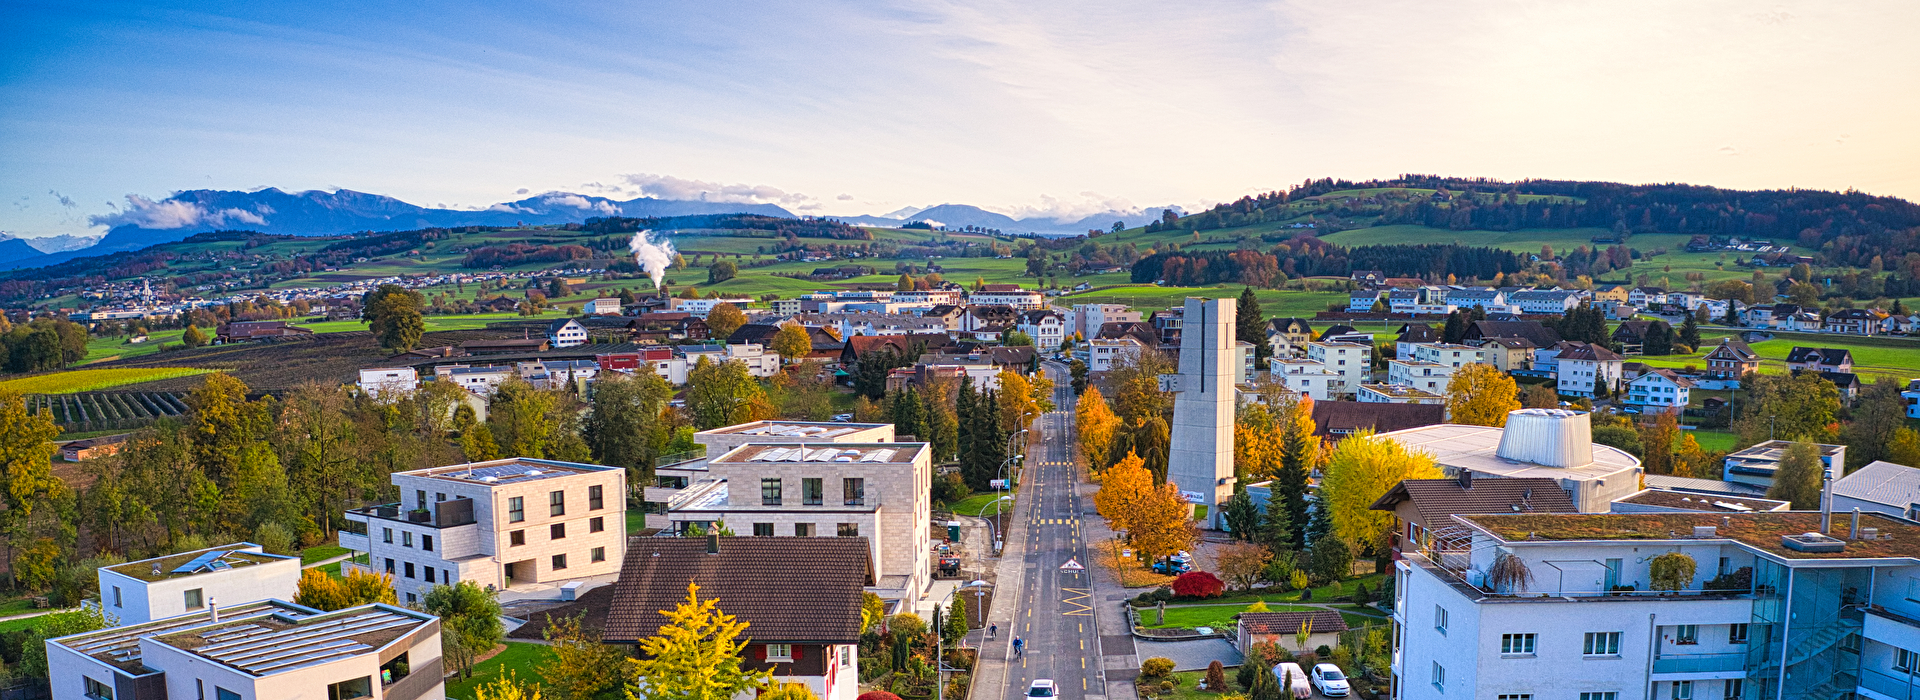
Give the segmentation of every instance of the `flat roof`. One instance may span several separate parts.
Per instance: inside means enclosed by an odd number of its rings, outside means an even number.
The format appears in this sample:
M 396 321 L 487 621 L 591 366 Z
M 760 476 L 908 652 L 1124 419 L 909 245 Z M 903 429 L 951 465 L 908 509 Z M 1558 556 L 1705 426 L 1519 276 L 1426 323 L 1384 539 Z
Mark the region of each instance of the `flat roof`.
M 696 435 L 740 435 L 801 438 L 830 438 L 862 431 L 887 427 L 887 423 L 859 423 L 841 422 L 764 420 L 701 431 Z
M 233 569 L 253 565 L 293 559 L 293 557 L 248 551 L 261 546 L 251 543 L 241 542 L 104 567 L 118 574 L 144 581 L 151 582 Z
M 912 464 L 920 454 L 928 449 L 927 442 L 902 442 L 898 443 L 748 443 L 710 461 L 719 463 L 792 462 L 902 464 Z
M 210 624 L 212 610 L 203 610 L 195 613 L 137 624 L 116 627 L 59 638 L 50 641 L 136 676 L 145 673 L 138 641 L 141 637 L 165 635 Z M 277 614 L 293 619 L 321 612 L 275 599 L 220 608 L 219 613 L 224 621 L 246 621 Z
M 1430 392 L 1404 384 L 1361 384 L 1359 388 L 1390 396 L 1408 398 L 1442 398 L 1441 395 Z
M 1761 498 L 1650 489 L 1619 500 L 1619 502 L 1716 513 L 1749 512 L 1768 512 L 1778 509 L 1789 502 Z
M 1791 440 L 1770 440 L 1728 454 L 1727 458 L 1755 461 L 1777 462 L 1784 458 L 1786 450 L 1794 444 Z M 1815 444 L 1820 448 L 1822 457 L 1832 457 L 1845 447 L 1841 445 Z
M 1505 477 L 1528 477 L 1583 480 L 1599 479 L 1640 466 L 1639 460 L 1623 450 L 1597 443 L 1592 445 L 1593 462 L 1579 467 L 1552 467 L 1500 458 L 1496 453 L 1504 432 L 1504 428 L 1442 423 L 1380 434 L 1394 439 L 1410 450 L 1426 451 L 1433 456 L 1437 464 Z
M 435 621 L 431 616 L 380 603 L 321 614 L 286 617 L 270 615 L 238 620 L 231 620 L 154 636 L 154 641 L 236 669 L 253 676 L 264 676 L 346 659 L 376 650 Z
M 619 467 L 527 458 L 504 459 L 400 472 L 396 475 L 425 477 L 457 482 L 493 485 L 518 483 L 615 470 Z
M 1861 527 L 1879 529 L 1878 540 L 1851 540 L 1850 515 L 1833 517 L 1829 536 L 1845 541 L 1845 550 L 1831 553 L 1796 551 L 1781 544 L 1782 536 L 1820 532 L 1821 513 L 1810 511 L 1756 513 L 1524 514 L 1454 516 L 1504 541 L 1519 543 L 1529 542 L 1691 539 L 1694 526 L 1716 526 L 1716 539 L 1735 541 L 1782 559 L 1832 559 L 1899 558 L 1920 559 L 1920 525 L 1866 511 L 1861 514 Z

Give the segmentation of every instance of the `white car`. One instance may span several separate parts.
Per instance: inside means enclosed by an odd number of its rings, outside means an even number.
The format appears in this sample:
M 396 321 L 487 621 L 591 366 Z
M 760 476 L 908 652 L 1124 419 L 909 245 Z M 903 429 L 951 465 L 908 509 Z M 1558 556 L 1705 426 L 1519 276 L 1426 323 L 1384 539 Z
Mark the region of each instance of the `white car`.
M 1038 679 L 1033 681 L 1027 691 L 1026 696 L 1032 698 L 1050 698 L 1056 696 L 1056 689 L 1055 682 L 1050 679 Z
M 1273 672 L 1277 682 L 1284 684 L 1283 692 L 1287 692 L 1297 700 L 1307 700 L 1312 697 L 1313 687 L 1307 673 L 1295 662 L 1283 662 L 1273 667 Z
M 1344 697 L 1350 694 L 1349 681 L 1343 673 L 1334 663 L 1321 663 L 1315 665 L 1310 677 L 1313 686 L 1322 694 L 1329 697 Z

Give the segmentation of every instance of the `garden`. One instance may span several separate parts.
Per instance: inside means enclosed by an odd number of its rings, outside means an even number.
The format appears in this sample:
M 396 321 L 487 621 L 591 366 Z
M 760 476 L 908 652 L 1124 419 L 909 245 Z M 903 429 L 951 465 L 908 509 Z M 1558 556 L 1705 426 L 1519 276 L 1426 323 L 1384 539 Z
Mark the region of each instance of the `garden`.
M 936 697 L 939 693 L 939 661 L 943 661 L 947 668 L 960 670 L 948 676 L 944 693 L 946 700 L 965 700 L 971 685 L 971 672 L 977 660 L 977 650 L 959 647 L 968 630 L 964 600 L 956 600 L 952 613 L 942 618 L 937 609 L 933 626 L 914 613 L 903 613 L 884 618 L 863 633 L 859 647 L 860 682 L 863 690 L 885 692 L 906 700 L 919 700 Z
M 1144 660 L 1136 683 L 1136 690 L 1140 697 L 1161 700 L 1198 700 L 1234 695 L 1250 700 L 1285 700 L 1292 696 L 1285 691 L 1292 679 L 1276 677 L 1272 669 L 1279 663 L 1297 663 L 1303 669 L 1309 669 L 1318 663 L 1333 663 L 1345 672 L 1356 696 L 1368 700 L 1383 696 L 1387 693 L 1390 660 L 1388 629 L 1384 624 L 1342 632 L 1335 645 L 1323 645 L 1311 650 L 1290 650 L 1279 644 L 1269 643 L 1254 644 L 1247 652 L 1246 661 L 1229 676 L 1223 664 L 1216 660 L 1204 671 L 1175 672 L 1172 660 L 1157 657 Z
M 1129 601 L 1136 632 L 1152 636 L 1181 636 L 1201 633 L 1203 628 L 1217 634 L 1226 634 L 1233 628 L 1240 614 L 1248 612 L 1284 612 L 1329 609 L 1339 613 L 1351 629 L 1385 622 L 1386 614 L 1371 605 L 1377 600 L 1390 600 L 1389 577 L 1375 574 L 1313 587 L 1302 572 L 1280 579 L 1287 582 L 1227 595 L 1224 582 L 1210 572 L 1196 571 L 1182 574 L 1172 580 L 1172 584 L 1141 593 Z

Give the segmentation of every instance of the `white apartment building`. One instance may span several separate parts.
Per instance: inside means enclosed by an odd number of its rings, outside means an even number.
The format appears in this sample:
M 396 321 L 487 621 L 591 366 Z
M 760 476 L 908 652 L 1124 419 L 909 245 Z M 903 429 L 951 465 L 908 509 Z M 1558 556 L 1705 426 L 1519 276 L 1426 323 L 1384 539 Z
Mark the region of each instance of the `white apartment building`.
M 683 345 L 677 349 L 684 359 L 685 369 L 689 371 L 703 358 L 715 363 L 733 361 L 743 363 L 750 376 L 761 378 L 771 377 L 779 372 L 781 367 L 780 355 L 757 343 L 740 343 L 736 344 L 717 344 Z M 678 385 L 686 384 L 686 375 L 668 377 L 671 383 Z
M 300 558 L 266 553 L 260 545 L 242 542 L 98 568 L 97 573 L 102 611 L 126 626 L 205 610 L 219 602 L 231 605 L 275 598 L 292 600 L 301 574 Z
M 1412 359 L 1446 365 L 1452 369 L 1457 369 L 1463 365 L 1472 363 L 1491 364 L 1488 351 L 1480 347 L 1466 345 L 1445 343 L 1414 343 L 1409 348 Z
M 1447 698 L 1538 698 L 1542 700 L 1823 700 L 1835 698 L 1912 699 L 1916 648 L 1920 642 L 1920 525 L 1878 514 L 1834 515 L 1828 528 L 1816 512 L 1452 515 L 1449 527 L 1433 526 L 1426 548 L 1406 551 L 1395 567 L 1394 700 L 1443 700 Z M 1652 590 L 1654 564 L 1664 559 L 1692 563 L 1694 572 L 1672 590 Z M 1494 570 L 1526 575 L 1494 578 Z
M 1838 512 L 1846 512 L 1854 509 L 1885 514 L 1910 520 L 1920 520 L 1920 469 L 1885 461 L 1876 460 L 1853 471 L 1833 482 L 1831 510 Z
M 1070 326 L 1068 332 L 1077 333 L 1083 338 L 1093 339 L 1105 323 L 1120 322 L 1142 322 L 1142 313 L 1122 304 L 1074 304 L 1069 314 Z
M 1908 418 L 1920 418 L 1920 379 L 1910 379 L 1906 388 L 1901 392 L 1901 396 L 1906 406 L 1905 413 Z
M 1387 384 L 1404 386 L 1436 394 L 1444 394 L 1455 371 L 1454 367 L 1439 363 L 1415 360 L 1395 359 L 1388 362 Z
M 466 580 L 497 590 L 532 583 L 548 583 L 618 572 L 625 549 L 626 470 L 617 467 L 525 458 L 514 458 L 393 473 L 390 479 L 402 495 L 403 501 L 349 510 L 345 516 L 355 530 L 341 530 L 340 543 L 357 554 L 342 566 L 392 575 L 396 593 L 403 604 L 416 604 L 430 587 Z
M 791 316 L 802 312 L 802 300 L 797 298 L 792 299 L 780 299 L 774 300 L 769 303 L 772 313 L 777 316 Z
M 1381 290 L 1358 290 L 1350 292 L 1347 310 L 1354 313 L 1363 313 L 1371 311 L 1374 306 L 1385 292 Z
M 1722 480 L 1766 488 L 1770 488 L 1779 463 L 1793 443 L 1787 440 L 1771 440 L 1727 454 L 1723 466 Z M 1844 474 L 1846 445 L 1819 444 L 1821 462 L 1825 465 L 1828 479 L 1840 480 Z
M 436 381 L 448 381 L 482 398 L 490 397 L 500 384 L 516 374 L 515 368 L 508 366 L 484 366 L 476 367 L 460 364 L 454 365 L 441 365 L 434 367 Z
M 1585 344 L 1562 350 L 1555 359 L 1557 390 L 1562 394 L 1577 396 L 1594 396 L 1600 387 L 1617 390 L 1624 373 L 1624 358 L 1603 347 Z
M 1657 369 L 1642 374 L 1627 385 L 1623 402 L 1630 405 L 1671 410 L 1683 408 L 1690 403 L 1690 391 L 1694 384 L 1691 380 L 1665 369 Z
M 57 638 L 45 642 L 53 700 L 263 700 L 357 698 L 380 700 L 441 700 L 445 699 L 440 621 L 433 616 L 396 606 L 372 604 L 325 612 L 277 600 L 266 600 Z
M 1509 302 L 1520 309 L 1522 314 L 1559 315 L 1575 307 L 1580 300 L 1575 292 L 1564 290 L 1520 290 L 1507 295 Z
M 1074 351 L 1075 355 L 1089 366 L 1089 372 L 1107 372 L 1130 357 L 1137 358 L 1141 352 L 1145 352 L 1149 349 L 1137 339 L 1129 336 L 1115 339 L 1091 339 Z
M 588 332 L 584 325 L 572 318 L 555 320 L 549 324 L 544 332 L 550 346 L 555 349 L 574 347 L 585 344 L 588 340 Z
M 587 302 L 584 306 L 584 313 L 591 315 L 619 315 L 622 311 L 620 299 L 612 297 L 598 297 Z
M 1308 359 L 1319 362 L 1329 370 L 1339 375 L 1338 383 L 1329 390 L 1330 395 L 1337 397 L 1355 394 L 1360 384 L 1369 382 L 1372 372 L 1372 346 L 1360 343 L 1315 341 L 1307 344 Z
M 707 460 L 707 480 L 692 484 L 673 497 L 669 514 L 672 530 L 683 531 L 694 524 L 708 529 L 723 521 L 737 536 L 867 537 L 876 575 L 875 593 L 900 600 L 917 600 L 931 582 L 931 488 L 933 475 L 930 446 L 920 442 L 857 442 L 749 443 Z
M 744 311 L 753 300 L 749 298 L 713 298 L 691 299 L 672 298 L 669 303 L 669 310 L 689 313 L 694 316 L 704 319 L 713 308 L 721 304 L 730 304 Z
M 1362 384 L 1357 391 L 1356 401 L 1360 403 L 1384 403 L 1441 405 L 1445 403 L 1445 395 L 1424 390 L 1406 384 Z
M 1038 291 L 1020 289 L 1019 285 L 1003 284 L 990 284 L 968 296 L 968 303 L 972 305 L 993 305 L 1008 306 L 1020 311 L 1038 310 L 1046 307 L 1044 295 Z
M 1552 478 L 1567 492 L 1581 513 L 1603 513 L 1609 511 L 1612 502 L 1640 491 L 1641 461 L 1621 449 L 1592 443 L 1590 417 L 1588 413 L 1556 409 L 1521 409 L 1509 413 L 1506 427 L 1441 424 L 1381 433 L 1413 451 L 1427 451 L 1447 476 L 1458 477 L 1463 470 L 1477 477 L 1510 478 Z
M 379 401 L 391 401 L 410 395 L 419 387 L 419 374 L 413 367 L 393 367 L 391 368 L 373 368 L 360 370 L 356 385 L 362 393 Z
M 1067 323 L 1062 315 L 1049 309 L 1042 309 L 1022 313 L 1015 329 L 1026 334 L 1033 339 L 1036 350 L 1049 353 L 1059 349 L 1066 335 Z
M 718 457 L 749 443 L 889 443 L 895 441 L 894 425 L 890 423 L 815 422 L 809 421 L 763 420 L 697 432 L 693 436 L 700 449 L 680 454 L 664 456 L 656 460 L 656 483 L 643 485 L 643 501 L 647 503 L 645 521 L 648 528 L 664 530 L 672 526 L 667 514 L 668 506 L 679 492 L 693 484 L 711 478 L 707 465 L 709 457 Z
M 1295 392 L 1308 396 L 1317 401 L 1326 401 L 1332 398 L 1330 391 L 1342 378 L 1340 374 L 1330 371 L 1320 362 L 1306 359 L 1274 357 L 1270 359 L 1269 376 Z

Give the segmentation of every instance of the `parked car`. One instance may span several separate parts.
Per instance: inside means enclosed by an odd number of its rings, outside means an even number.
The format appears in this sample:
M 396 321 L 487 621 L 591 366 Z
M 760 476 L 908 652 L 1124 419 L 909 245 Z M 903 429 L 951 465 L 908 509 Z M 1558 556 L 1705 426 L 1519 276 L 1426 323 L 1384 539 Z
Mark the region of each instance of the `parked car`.
M 1296 662 L 1283 662 L 1272 668 L 1277 682 L 1289 684 L 1286 689 L 1290 691 L 1292 696 L 1298 700 L 1308 700 L 1313 695 L 1313 687 L 1308 675 Z
M 835 414 L 830 418 L 834 422 L 851 422 L 855 414 L 850 413 Z
M 1329 697 L 1346 697 L 1350 692 L 1349 682 L 1344 674 L 1334 663 L 1320 663 L 1315 665 L 1310 677 L 1312 685 L 1322 694 Z
M 1188 572 L 1192 568 L 1190 563 L 1173 559 L 1166 559 L 1157 562 L 1152 566 L 1154 572 L 1166 575 L 1176 575 Z
M 1049 698 L 1056 696 L 1056 689 L 1055 682 L 1051 679 L 1037 679 L 1031 683 L 1026 695 L 1031 698 Z

